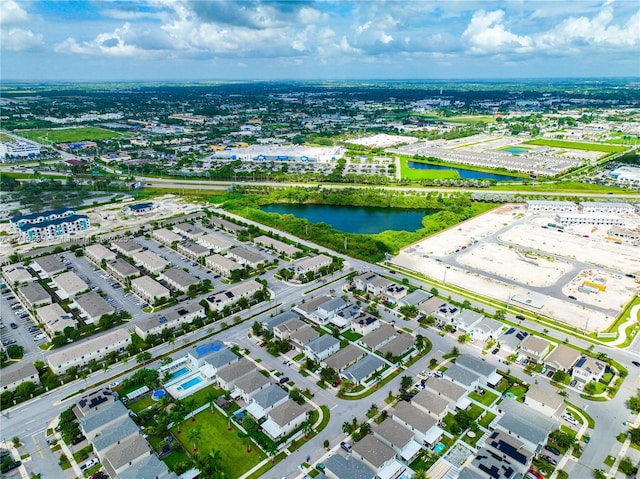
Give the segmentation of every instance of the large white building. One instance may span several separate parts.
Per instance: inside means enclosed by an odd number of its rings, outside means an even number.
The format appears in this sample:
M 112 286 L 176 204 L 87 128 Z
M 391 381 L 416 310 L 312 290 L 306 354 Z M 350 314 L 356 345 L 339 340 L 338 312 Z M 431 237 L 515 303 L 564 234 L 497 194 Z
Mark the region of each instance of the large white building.
M 10 161 L 10 160 L 19 161 L 25 160 L 40 154 L 41 148 L 39 144 L 24 140 L 18 140 L 20 141 L 0 142 L 0 158 L 3 163 Z
M 527 200 L 526 203 L 528 211 L 549 212 L 578 212 L 578 206 L 576 203 L 568 201 L 559 201 L 537 200 Z
M 74 235 L 79 232 L 86 230 L 91 226 L 89 218 L 85 215 L 73 215 L 67 217 L 36 223 L 29 223 L 19 226 L 20 236 L 21 241 L 38 242 L 45 241 L 69 235 Z
M 619 183 L 624 185 L 640 187 L 640 167 L 632 166 L 628 166 L 624 165 L 612 171 L 609 175 L 613 178 Z
M 617 202 L 597 202 L 581 202 L 580 206 L 583 213 L 604 214 L 635 214 L 635 209 L 633 205 L 627 203 Z
M 131 344 L 131 335 L 126 329 L 120 329 L 103 334 L 94 339 L 84 340 L 80 343 L 57 350 L 53 352 L 47 357 L 47 361 L 52 370 L 56 375 L 65 372 L 72 366 L 80 367 L 86 365 L 92 360 L 98 361 L 106 357 L 109 352 L 123 352 L 127 345 Z
M 589 225 L 612 226 L 623 226 L 625 221 L 621 217 L 609 214 L 597 213 L 586 213 L 582 214 L 578 213 L 560 213 L 556 215 L 556 221 L 564 226 L 573 225 Z

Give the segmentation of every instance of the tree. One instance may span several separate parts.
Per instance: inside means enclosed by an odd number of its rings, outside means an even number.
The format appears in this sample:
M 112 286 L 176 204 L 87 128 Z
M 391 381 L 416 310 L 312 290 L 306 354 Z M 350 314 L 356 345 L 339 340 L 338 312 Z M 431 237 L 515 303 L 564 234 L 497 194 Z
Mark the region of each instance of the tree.
M 214 403 L 217 398 L 214 392 L 210 390 L 207 394 L 206 399 L 210 406 L 210 413 L 213 414 L 214 414 Z
M 471 308 L 471 302 L 467 299 L 465 299 L 461 305 L 461 310 L 467 310 Z
M 189 443 L 190 441 L 193 445 L 193 452 L 197 452 L 197 443 L 200 439 L 202 434 L 201 428 L 203 427 L 199 424 L 189 430 L 187 435 L 188 437 Z
M 497 310 L 494 315 L 494 318 L 499 321 L 504 321 L 506 317 L 505 311 L 503 310 Z
M 428 479 L 427 475 L 426 474 L 426 470 L 424 469 L 418 469 L 414 471 L 413 479 Z
M 413 378 L 410 376 L 406 375 L 402 377 L 401 382 L 401 388 L 405 390 L 409 389 L 413 383 Z
M 439 292 L 437 288 L 433 287 L 430 289 L 430 293 L 435 296 L 438 296 L 439 294 Z
M 262 330 L 262 326 L 259 322 L 255 321 L 254 322 L 252 326 L 252 331 L 254 335 L 258 336 L 261 334 Z
M 632 428 L 628 430 L 628 432 L 631 442 L 637 445 L 640 445 L 640 428 Z
M 640 392 L 636 394 L 636 395 L 629 398 L 626 403 L 627 407 L 633 411 L 640 411 Z
M 369 407 L 368 414 L 372 415 L 376 413 L 378 410 L 378 408 L 377 404 L 374 403 Z
M 13 442 L 14 447 L 17 447 L 16 448 L 20 446 L 21 442 L 20 443 L 20 438 L 18 436 L 14 436 L 12 439 L 12 444 Z
M 351 434 L 352 430 L 352 425 L 350 422 L 346 421 L 342 423 L 342 431 L 347 435 Z
M 364 436 L 370 433 L 371 433 L 371 427 L 370 423 L 366 422 L 360 426 L 360 430 L 361 436 Z
M 625 475 L 630 476 L 634 475 L 637 470 L 637 469 L 632 461 L 629 457 L 624 457 L 620 462 L 618 468 L 621 472 L 622 471 Z
M 31 395 L 37 388 L 36 384 L 30 381 L 22 383 L 16 387 L 15 392 L 16 397 L 23 397 L 27 398 L 31 396 Z
M 558 445 L 563 448 L 570 448 L 577 442 L 574 436 L 568 433 L 564 432 L 559 429 L 552 431 L 549 437 L 554 442 Z
M 423 351 L 421 350 L 425 349 L 425 339 L 423 335 L 417 334 L 415 340 L 415 345 L 418 350 L 419 351 Z
M 594 479 L 606 479 L 607 477 L 605 473 L 602 469 L 594 469 L 593 471 L 593 475 Z

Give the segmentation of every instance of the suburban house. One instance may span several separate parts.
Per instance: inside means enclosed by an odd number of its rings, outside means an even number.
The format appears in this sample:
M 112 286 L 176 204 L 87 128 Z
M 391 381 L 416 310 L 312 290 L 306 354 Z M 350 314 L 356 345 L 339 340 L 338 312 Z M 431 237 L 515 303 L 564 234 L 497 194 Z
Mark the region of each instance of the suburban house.
M 111 425 L 109 429 L 98 435 L 93 439 L 92 444 L 99 458 L 103 458 L 106 451 L 112 447 L 112 446 L 121 442 L 127 442 L 127 439 L 140 435 L 139 427 L 128 417 L 122 417 L 119 421 Z
M 110 315 L 115 313 L 115 310 L 111 304 L 106 301 L 96 292 L 88 292 L 90 293 L 75 297 L 73 303 L 70 304 L 70 308 L 76 306 L 81 316 L 86 323 L 93 323 L 97 322 L 105 315 Z
M 170 298 L 170 291 L 155 280 L 148 276 L 142 276 L 131 280 L 131 289 L 138 297 L 152 305 L 156 301 L 160 299 L 166 299 Z
M 600 361 L 588 356 L 583 356 L 577 361 L 572 370 L 572 379 L 574 379 L 585 384 L 591 381 L 599 381 L 604 375 L 606 368 L 606 363 Z
M 186 323 L 191 323 L 196 317 L 204 317 L 205 313 L 204 307 L 197 303 L 182 303 L 177 306 L 155 314 L 152 316 L 135 322 L 135 331 L 144 341 L 151 334 L 161 334 L 164 329 L 174 331 Z
M 233 243 L 229 241 L 224 238 L 219 234 L 213 233 L 209 233 L 196 238 L 196 241 L 201 245 L 209 250 L 214 252 L 219 253 L 228 249 L 232 247 Z
M 497 408 L 503 415 L 496 424 L 495 429 L 500 430 L 514 437 L 524 443 L 524 448 L 529 451 L 535 454 L 541 451 L 547 440 L 549 433 L 558 426 L 556 421 L 536 411 L 532 410 L 529 406 L 507 397 L 500 404 Z
M 110 250 L 101 244 L 92 244 L 94 245 L 87 246 L 84 253 L 85 257 L 91 261 L 96 265 L 101 266 L 102 261 L 109 262 L 115 260 L 117 256 L 114 252 Z
M 136 462 L 131 464 L 128 468 L 120 472 L 119 471 L 118 479 L 143 479 L 147 478 L 162 479 L 178 479 L 178 476 L 173 472 L 168 469 L 164 462 L 160 461 L 156 455 L 151 454 Z
M 479 323 L 475 325 L 471 332 L 473 338 L 482 341 L 487 341 L 497 339 L 504 327 L 502 323 L 496 320 L 490 318 L 484 317 Z
M 113 393 L 109 388 L 102 388 L 82 396 L 73 408 L 73 412 L 78 419 L 92 414 L 99 410 L 108 406 L 112 403 L 118 401 L 118 395 Z
M 453 324 L 458 330 L 471 335 L 473 330 L 474 326 L 478 324 L 485 316 L 480 313 L 476 312 L 472 310 L 467 309 L 461 311 L 453 320 Z
M 551 346 L 550 342 L 544 339 L 529 335 L 520 343 L 519 354 L 526 357 L 530 361 L 534 363 L 541 362 L 549 351 Z
M 51 280 L 51 284 L 54 288 L 58 297 L 62 300 L 64 300 L 75 296 L 90 289 L 88 284 L 72 271 L 65 272 L 56 276 Z
M 385 362 L 376 356 L 368 353 L 364 358 L 340 372 L 340 376 L 347 380 L 351 381 L 357 385 L 360 384 L 385 367 Z
M 296 277 L 299 277 L 311 272 L 315 273 L 322 268 L 330 266 L 333 261 L 331 257 L 321 254 L 301 259 L 293 263 L 290 268 Z
M 359 305 L 353 303 L 349 303 L 346 307 L 337 312 L 335 316 L 330 319 L 330 324 L 334 326 L 343 332 L 349 329 L 353 320 L 360 315 L 361 309 Z
M 517 473 L 517 469 L 511 460 L 507 459 L 504 454 L 499 454 L 492 448 L 481 447 L 468 465 L 466 470 L 471 471 L 478 472 L 482 478 L 489 477 L 499 479 L 507 479 L 511 478 L 522 477 L 522 475 Z
M 254 295 L 262 289 L 262 284 L 254 280 L 250 280 L 231 286 L 226 290 L 221 291 L 213 295 L 206 298 L 206 300 L 209 304 L 211 309 L 217 311 L 221 311 L 226 306 L 230 306 L 238 302 L 241 298 L 252 299 Z
M 210 223 L 219 229 L 221 229 L 229 232 L 235 234 L 240 231 L 245 230 L 245 228 L 227 220 L 214 216 L 210 216 Z
M 39 278 L 47 278 L 59 273 L 63 272 L 66 268 L 62 260 L 53 254 L 35 258 L 29 266 L 38 274 Z
M 432 447 L 438 443 L 444 432 L 438 425 L 437 419 L 408 403 L 400 400 L 393 413 L 393 420 L 395 421 L 413 433 L 415 439 L 419 444 L 423 444 Z
M 368 284 L 380 277 L 376 273 L 370 272 L 365 272 L 353 278 L 352 282 L 354 287 L 358 290 L 363 291 L 367 291 Z
M 256 269 L 266 262 L 267 258 L 260 254 L 244 247 L 240 246 L 232 249 L 228 251 L 227 257 L 246 267 Z
M 220 341 L 215 340 L 210 342 L 200 344 L 188 353 L 187 357 L 190 361 L 193 369 L 199 368 L 201 374 L 210 379 L 212 379 L 224 368 L 238 362 L 240 358 L 231 350 L 223 345 Z
M 398 335 L 398 333 L 392 325 L 388 324 L 384 324 L 359 340 L 359 344 L 373 351 L 378 349 L 388 343 Z
M 210 250 L 202 245 L 191 240 L 187 240 L 179 243 L 176 246 L 178 252 L 186 257 L 197 261 L 198 260 L 205 257 L 210 254 Z
M 350 344 L 329 357 L 322 362 L 323 367 L 333 368 L 338 373 L 350 366 L 356 363 L 356 362 L 367 354 L 365 351 L 352 344 Z
M 311 299 L 292 308 L 301 315 L 309 320 L 321 325 L 326 324 L 328 321 L 326 317 L 317 316 L 316 314 L 320 306 L 333 301 L 331 297 L 326 295 L 322 295 L 315 298 Z M 345 303 L 341 299 L 343 307 Z
M 287 435 L 302 424 L 306 420 L 311 408 L 307 403 L 301 405 L 290 399 L 274 408 L 268 414 L 268 419 L 262 425 L 262 429 L 271 439 L 276 440 Z
M 219 386 L 224 389 L 231 390 L 236 381 L 248 374 L 256 370 L 255 365 L 250 361 L 245 358 L 241 358 L 240 360 L 220 370 L 216 375 Z
M 453 323 L 455 318 L 460 314 L 460 310 L 458 307 L 445 302 L 440 305 L 440 306 L 433 310 L 431 314 L 435 319 L 438 326 L 441 327 L 445 325 Z
M 48 292 L 37 282 L 32 282 L 18 287 L 17 292 L 19 297 L 27 308 L 32 309 L 38 306 L 46 305 L 52 303 L 52 299 Z
M 182 241 L 182 236 L 171 230 L 164 228 L 159 228 L 161 229 L 154 230 L 151 234 L 152 237 L 159 242 L 166 245 L 166 246 L 170 246 L 174 243 L 178 243 L 178 242 Z
M 320 337 L 320 333 L 310 326 L 305 323 L 305 326 L 296 330 L 292 332 L 289 337 L 293 346 L 299 351 L 303 352 L 303 348 L 308 344 L 314 340 Z
M 117 477 L 131 466 L 151 456 L 153 452 L 150 446 L 141 434 L 138 434 L 124 440 L 118 442 L 106 450 L 102 455 L 98 454 L 102 464 L 110 477 Z
M 395 283 L 372 272 L 367 272 L 355 277 L 353 280 L 353 284 L 357 290 L 364 291 L 374 296 L 380 296 Z
M 77 322 L 73 315 L 67 312 L 57 303 L 53 303 L 36 309 L 36 315 L 38 319 L 43 325 L 49 334 L 53 336 L 57 333 L 63 333 L 65 328 L 69 327 L 76 328 L 77 326 Z
M 152 274 L 156 274 L 160 272 L 166 268 L 170 263 L 158 255 L 150 251 L 146 251 L 134 252 L 131 256 L 137 267 L 138 266 L 143 268 L 147 271 Z
M 351 324 L 351 328 L 354 332 L 359 334 L 363 336 L 366 336 L 382 325 L 382 322 L 376 317 L 370 314 L 362 311 L 359 315 L 352 319 Z
M 427 389 L 424 389 L 411 399 L 411 404 L 415 406 L 418 409 L 432 416 L 440 421 L 445 417 L 448 412 L 455 413 L 455 407 L 449 399 L 439 395 Z
M 66 372 L 71 366 L 81 367 L 86 365 L 92 360 L 99 361 L 107 356 L 108 352 L 122 353 L 131 342 L 131 335 L 127 330 L 121 329 L 117 329 L 101 335 L 92 339 L 87 339 L 81 342 L 64 347 L 53 352 L 47 356 L 47 361 L 52 370 L 56 374 L 60 374 Z
M 112 275 L 116 279 L 121 282 L 124 283 L 133 278 L 140 276 L 140 272 L 138 268 L 135 267 L 128 262 L 121 258 L 118 258 L 112 262 L 108 263 L 106 267 L 108 273 Z
M 27 382 L 33 382 L 37 387 L 41 385 L 39 374 L 32 362 L 27 362 L 23 361 L 19 363 L 11 366 L 5 367 L 0 377 L 0 389 L 2 392 L 7 391 L 14 391 L 20 385 Z
M 340 347 L 340 341 L 337 339 L 330 335 L 322 335 L 307 343 L 303 348 L 303 352 L 305 356 L 319 363 L 333 354 L 339 351 Z
M 300 317 L 297 314 L 291 311 L 285 311 L 271 318 L 266 319 L 262 323 L 262 328 L 270 332 L 273 332 L 274 328 L 279 325 L 291 319 Z
M 502 377 L 497 371 L 496 367 L 481 359 L 470 355 L 460 355 L 456 360 L 455 364 L 464 368 L 477 375 L 480 383 L 494 388 L 500 381 Z
M 125 256 L 130 257 L 134 253 L 142 251 L 142 246 L 138 243 L 132 240 L 124 240 L 120 241 L 111 241 L 111 248 L 117 252 Z
M 426 301 L 418 305 L 418 311 L 419 315 L 426 318 L 432 316 L 434 312 L 440 309 L 445 303 L 443 303 L 442 299 L 437 297 L 438 296 L 434 296 Z
M 443 379 L 451 381 L 463 387 L 468 391 L 475 389 L 479 383 L 479 375 L 457 364 L 452 364 L 443 374 Z
M 415 441 L 413 433 L 388 416 L 381 424 L 372 423 L 372 434 L 383 443 L 394 450 L 405 462 L 409 464 L 415 460 L 421 451 L 422 445 Z
M 425 384 L 425 390 L 429 390 L 433 392 L 437 395 L 448 399 L 454 403 L 457 409 L 462 410 L 466 410 L 471 405 L 471 401 L 467 396 L 467 388 L 460 386 L 449 380 L 442 378 L 430 378 Z
M 303 251 L 294 246 L 272 238 L 265 235 L 262 235 L 257 237 L 253 241 L 257 244 L 276 251 L 277 252 L 285 255 L 290 258 L 293 258 L 297 255 Z
M 509 462 L 511 467 L 523 476 L 529 468 L 533 458 L 533 453 L 525 449 L 523 442 L 501 431 L 496 430 L 491 433 L 485 442 L 485 449 L 498 456 L 503 460 Z M 478 452 L 481 457 L 482 450 Z
M 383 291 L 381 295 L 384 300 L 394 303 L 400 300 L 406 296 L 408 292 L 407 288 L 405 286 L 396 284 L 397 283 L 392 283 L 387 289 Z
M 210 268 L 217 273 L 221 274 L 222 276 L 229 277 L 231 276 L 231 272 L 235 270 L 243 270 L 244 267 L 235 261 L 229 258 L 223 256 L 219 254 L 216 254 L 206 257 L 205 261 L 205 265 Z
M 296 316 L 289 319 L 273 327 L 273 331 L 274 337 L 281 340 L 285 340 L 289 339 L 292 333 L 300 329 L 305 327 L 309 327 L 309 325 L 303 321 L 296 315 Z
M 518 328 L 512 327 L 499 337 L 500 348 L 510 353 L 515 353 L 519 347 L 521 343 L 530 333 Z
M 330 479 L 373 479 L 377 476 L 374 472 L 358 460 L 350 456 L 345 457 L 339 454 L 334 454 L 327 459 L 324 463 L 325 467 L 324 475 Z
M 554 349 L 544 360 L 544 363 L 547 368 L 554 371 L 559 371 L 569 372 L 576 362 L 580 359 L 581 355 L 579 351 L 559 343 Z
M 317 324 L 324 325 L 334 320 L 341 310 L 342 310 L 348 305 L 342 298 L 338 297 L 336 298 L 331 298 L 327 301 L 323 302 L 317 306 L 317 309 L 309 314 L 308 319 Z
M 20 263 L 15 264 L 7 265 L 2 267 L 2 274 L 7 284 L 12 285 L 17 285 L 34 281 L 37 279 L 29 272 L 29 270 Z
M 177 233 L 190 239 L 195 239 L 200 236 L 205 235 L 206 231 L 198 226 L 187 223 L 181 223 L 173 225 L 173 231 Z
M 194 286 L 200 283 L 199 279 L 180 268 L 176 267 L 172 267 L 163 271 L 157 279 L 165 281 L 170 288 L 186 293 L 189 289 L 190 286 Z
M 246 408 L 246 411 L 258 421 L 265 417 L 271 410 L 287 401 L 288 397 L 288 393 L 281 387 L 275 384 L 271 384 L 265 388 L 255 393 L 251 398 L 250 402 Z
M 110 427 L 128 417 L 128 409 L 118 400 L 113 402 L 109 402 L 106 406 L 101 408 L 94 412 L 83 417 L 79 418 L 79 424 L 83 433 L 89 441 L 92 441 L 96 436 L 104 431 L 108 431 Z
M 555 389 L 547 388 L 537 384 L 531 384 L 526 394 L 524 403 L 534 410 L 538 412 L 554 419 L 559 420 L 565 412 L 566 408 L 563 396 L 558 395 Z
M 393 339 L 377 349 L 378 353 L 379 353 L 386 357 L 389 353 L 394 358 L 403 356 L 410 351 L 411 351 L 415 343 L 415 338 L 412 334 L 404 332 L 406 333 L 399 334 Z
M 253 371 L 235 381 L 233 390 L 231 390 L 231 397 L 236 399 L 240 397 L 247 403 L 248 403 L 253 395 L 259 391 L 263 390 L 268 387 L 271 383 L 270 379 L 257 370 L 254 369 Z
M 359 459 L 368 467 L 375 471 L 377 477 L 382 477 L 397 478 L 406 469 L 405 465 L 396 460 L 397 454 L 395 450 L 384 443 L 379 439 L 373 435 L 369 434 L 353 445 L 352 452 L 353 457 Z
M 416 289 L 416 290 L 408 294 L 402 298 L 397 301 L 399 306 L 418 306 L 425 302 L 433 297 L 433 295 L 424 291 L 420 289 Z

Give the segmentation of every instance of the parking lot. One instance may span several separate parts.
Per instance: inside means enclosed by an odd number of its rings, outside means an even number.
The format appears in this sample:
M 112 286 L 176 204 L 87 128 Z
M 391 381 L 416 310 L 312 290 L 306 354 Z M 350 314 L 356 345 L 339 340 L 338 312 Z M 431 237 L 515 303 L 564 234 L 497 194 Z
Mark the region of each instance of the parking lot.
M 24 309 L 22 305 L 12 292 L 8 289 L 3 289 L 0 301 L 0 308 L 2 312 L 2 320 L 0 324 L 0 339 L 5 347 L 15 345 L 24 347 L 24 356 L 39 351 L 38 346 L 48 341 L 47 337 L 32 318 L 29 312 Z

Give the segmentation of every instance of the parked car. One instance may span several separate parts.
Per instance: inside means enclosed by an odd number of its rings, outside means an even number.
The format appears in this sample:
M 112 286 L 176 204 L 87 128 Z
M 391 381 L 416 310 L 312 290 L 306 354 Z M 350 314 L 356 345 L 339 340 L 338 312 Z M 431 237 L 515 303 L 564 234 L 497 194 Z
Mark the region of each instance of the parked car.
M 496 354 L 499 352 L 499 348 L 496 348 L 492 350 L 491 354 L 495 355 Z
M 537 471 L 533 469 L 530 469 L 527 473 L 525 477 L 525 479 L 545 479 L 544 476 Z
M 632 364 L 637 367 L 640 367 L 640 362 L 638 361 L 632 361 Z
M 577 379 L 576 381 L 575 379 L 571 381 L 570 384 L 571 387 L 575 387 L 577 383 Z
M 515 315 L 516 319 L 523 320 L 526 318 L 522 315 L 516 315 L 516 317 Z
M 338 387 L 341 383 L 342 382 L 341 379 L 338 379 L 332 383 L 333 388 L 334 387 Z
M 80 436 L 79 436 L 72 438 L 71 443 L 72 445 L 76 445 L 80 443 L 84 440 L 84 437 Z
M 279 379 L 279 383 L 282 384 L 284 384 L 288 382 L 289 380 L 289 378 L 285 376 Z
M 561 454 L 561 452 L 556 448 L 547 444 L 544 448 L 548 451 L 549 451 L 556 455 L 560 456 Z
M 546 375 L 548 378 L 552 378 L 554 374 L 554 371 L 551 370 L 547 372 Z
M 570 414 L 568 413 L 562 416 L 563 421 L 564 420 L 575 426 L 579 425 L 579 422 Z
M 17 468 L 18 467 L 22 464 L 20 460 L 16 461 L 10 462 L 9 463 L 2 465 L 2 466 L 0 470 L 3 474 Z
M 552 457 L 548 455 L 542 455 L 541 458 L 545 461 L 554 466 L 558 465 L 557 464 L 557 460 Z
M 350 443 L 345 441 L 343 441 L 340 443 L 340 447 L 344 450 L 348 452 L 351 452 L 352 447 Z
M 17 329 L 18 327 L 18 325 L 16 323 L 12 322 L 11 321 L 10 326 L 13 329 Z
M 96 458 L 94 458 L 92 459 L 80 466 L 81 470 L 84 471 L 88 470 L 89 469 L 98 464 L 99 460 Z

